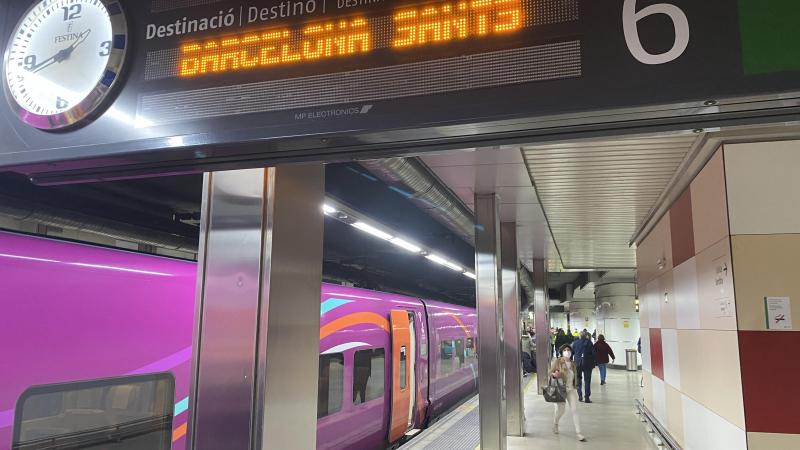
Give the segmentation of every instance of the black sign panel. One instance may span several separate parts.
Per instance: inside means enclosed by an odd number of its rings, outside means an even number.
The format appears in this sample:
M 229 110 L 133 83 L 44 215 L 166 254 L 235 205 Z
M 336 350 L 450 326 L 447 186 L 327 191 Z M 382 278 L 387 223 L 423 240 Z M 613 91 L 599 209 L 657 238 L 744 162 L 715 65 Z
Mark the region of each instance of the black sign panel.
M 800 64 L 798 60 L 800 8 L 790 2 L 775 0 L 770 8 L 757 0 L 388 0 L 120 0 L 127 19 L 129 47 L 125 68 L 110 100 L 88 121 L 62 131 L 43 131 L 24 124 L 6 102 L 0 103 L 0 165 L 31 173 L 85 171 L 94 167 L 119 174 L 180 171 L 188 167 L 237 167 L 273 161 L 397 152 L 414 148 L 509 137 L 523 139 L 542 117 L 582 114 L 590 116 L 619 108 L 656 110 L 662 105 L 700 106 L 742 96 L 773 95 L 800 90 Z M 0 4 L 0 44 L 4 49 L 16 25 L 33 3 L 29 0 L 13 0 Z

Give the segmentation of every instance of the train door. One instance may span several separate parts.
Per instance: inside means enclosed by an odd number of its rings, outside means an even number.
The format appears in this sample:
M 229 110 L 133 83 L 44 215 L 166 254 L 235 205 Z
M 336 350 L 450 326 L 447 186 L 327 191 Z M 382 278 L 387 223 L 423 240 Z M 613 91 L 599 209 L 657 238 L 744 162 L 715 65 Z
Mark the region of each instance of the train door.
M 391 310 L 392 347 L 392 398 L 390 420 L 389 442 L 394 442 L 402 438 L 413 424 L 415 393 L 415 378 L 414 373 L 416 340 L 413 315 L 404 310 Z
M 409 404 L 407 430 L 412 429 L 414 424 L 414 415 L 417 398 L 416 397 L 416 372 L 417 350 L 416 333 L 414 316 L 414 312 L 408 312 L 410 344 L 410 350 L 408 360 L 408 366 L 410 395 Z

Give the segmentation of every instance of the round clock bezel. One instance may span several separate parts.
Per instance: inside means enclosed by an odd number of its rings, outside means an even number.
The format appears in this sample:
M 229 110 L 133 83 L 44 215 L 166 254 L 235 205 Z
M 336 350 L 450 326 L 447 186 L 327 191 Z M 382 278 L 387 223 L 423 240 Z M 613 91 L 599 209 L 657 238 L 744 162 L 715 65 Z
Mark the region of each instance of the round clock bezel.
M 62 130 L 83 124 L 91 116 L 98 110 L 113 91 L 122 74 L 126 59 L 128 44 L 128 25 L 124 10 L 119 0 L 99 0 L 108 11 L 112 32 L 112 48 L 103 73 L 90 93 L 79 103 L 73 107 L 63 112 L 50 115 L 40 115 L 29 111 L 17 102 L 10 90 L 7 69 L 11 47 L 14 37 L 30 13 L 45 0 L 39 0 L 29 7 L 19 20 L 9 36 L 3 56 L 3 89 L 10 105 L 16 116 L 25 124 L 43 130 Z M 111 13 L 117 8 L 119 13 Z

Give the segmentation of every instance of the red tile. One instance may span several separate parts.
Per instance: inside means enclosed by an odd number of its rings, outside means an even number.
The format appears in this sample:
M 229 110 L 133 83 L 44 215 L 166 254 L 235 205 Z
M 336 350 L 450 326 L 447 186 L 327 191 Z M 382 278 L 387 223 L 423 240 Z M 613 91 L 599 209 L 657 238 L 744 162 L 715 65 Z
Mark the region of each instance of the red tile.
M 661 328 L 650 328 L 649 333 L 650 356 L 651 362 L 651 373 L 664 381 L 663 357 Z
M 797 411 L 800 400 L 800 383 L 797 378 L 800 373 L 800 331 L 783 332 L 771 331 L 738 331 L 739 340 L 743 395 L 745 411 L 746 432 L 800 434 L 800 418 Z
M 695 256 L 694 234 L 692 210 L 691 190 L 688 187 L 684 192 L 672 206 L 670 210 L 670 227 L 673 262 L 673 266 L 675 267 Z

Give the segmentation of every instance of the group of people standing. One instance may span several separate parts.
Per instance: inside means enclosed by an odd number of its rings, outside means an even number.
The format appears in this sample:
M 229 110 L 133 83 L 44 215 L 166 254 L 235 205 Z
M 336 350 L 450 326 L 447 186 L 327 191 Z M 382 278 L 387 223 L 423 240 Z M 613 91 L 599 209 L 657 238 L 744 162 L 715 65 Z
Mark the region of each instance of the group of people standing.
M 566 333 L 560 328 L 554 335 L 554 346 L 557 350 L 556 356 L 551 365 L 550 370 L 551 376 L 563 384 L 566 389 L 566 401 L 569 405 L 573 419 L 578 440 L 585 441 L 585 437 L 581 434 L 580 423 L 577 411 L 577 402 L 591 403 L 591 385 L 593 369 L 598 366 L 601 379 L 601 385 L 606 385 L 607 365 L 615 360 L 615 355 L 602 334 L 597 337 L 597 342 L 592 341 L 593 336 L 587 330 L 583 330 L 577 338 Z M 555 403 L 555 410 L 553 430 L 556 435 L 559 431 L 558 424 L 565 411 L 565 403 Z

